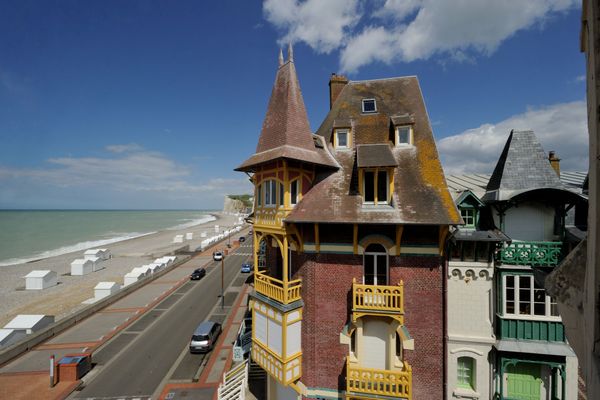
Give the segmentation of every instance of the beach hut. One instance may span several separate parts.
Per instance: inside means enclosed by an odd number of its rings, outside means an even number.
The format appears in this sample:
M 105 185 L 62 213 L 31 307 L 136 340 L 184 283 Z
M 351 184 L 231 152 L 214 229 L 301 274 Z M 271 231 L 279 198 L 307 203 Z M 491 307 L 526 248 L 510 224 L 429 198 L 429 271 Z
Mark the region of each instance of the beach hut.
M 16 331 L 12 329 L 6 329 L 2 328 L 4 329 L 0 329 L 0 347 L 7 347 L 24 337 L 27 335 L 22 331 Z
M 218 233 L 219 231 L 219 225 L 214 225 L 214 229 L 215 233 Z
M 193 238 L 193 232 L 187 232 L 185 236 L 186 240 L 192 240 Z
M 57 285 L 57 274 L 55 271 L 47 270 L 33 270 L 28 274 L 24 277 L 26 282 L 26 290 L 41 290 L 53 286 Z
M 127 286 L 131 284 L 136 282 L 144 277 L 145 275 L 142 271 L 137 268 L 134 268 L 133 270 L 128 273 L 124 275 L 124 282 L 123 286 Z
M 10 329 L 23 332 L 26 334 L 31 334 L 44 328 L 53 323 L 54 323 L 54 315 L 36 315 L 20 314 L 13 318 L 10 322 L 4 326 L 4 329 Z
M 183 241 L 183 235 L 179 234 L 180 235 L 176 235 L 173 240 L 173 243 L 182 243 Z
M 103 254 L 103 250 L 99 249 L 89 249 L 84 252 L 84 259 L 98 258 L 102 258 Z
M 200 236 L 202 237 L 200 238 L 206 238 L 207 236 L 207 232 L 203 232 L 205 231 L 201 232 Z
M 106 249 L 99 249 L 102 253 L 101 257 L 102 259 L 103 260 L 107 260 L 111 258 L 112 256 L 110 252 L 110 250 Z
M 109 296 L 117 292 L 121 287 L 115 282 L 99 282 L 94 289 L 94 296 L 97 301 L 101 299 Z
M 75 259 L 71 264 L 71 276 L 77 276 L 86 275 L 94 271 L 94 262 L 89 259 Z M 98 257 L 95 258 L 98 259 Z
M 101 270 L 105 268 L 105 264 L 103 263 L 103 259 L 99 257 L 92 257 L 88 259 L 93 263 L 93 266 L 92 271 L 95 272 Z

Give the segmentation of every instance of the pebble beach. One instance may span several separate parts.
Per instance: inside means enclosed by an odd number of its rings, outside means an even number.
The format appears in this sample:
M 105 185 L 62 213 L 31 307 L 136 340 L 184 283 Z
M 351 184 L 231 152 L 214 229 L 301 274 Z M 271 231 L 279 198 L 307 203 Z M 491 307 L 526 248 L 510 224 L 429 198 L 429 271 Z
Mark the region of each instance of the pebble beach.
M 99 282 L 108 281 L 123 285 L 123 276 L 134 268 L 151 262 L 164 255 L 168 255 L 187 245 L 191 251 L 199 248 L 202 242 L 201 233 L 206 232 L 209 237 L 215 234 L 214 226 L 219 225 L 221 231 L 235 225 L 239 217 L 223 213 L 213 212 L 215 220 L 178 230 L 165 230 L 147 235 L 102 246 L 110 251 L 112 258 L 103 262 L 104 269 L 81 276 L 71 276 L 71 262 L 83 256 L 84 250 L 24 263 L 0 267 L 0 328 L 19 314 L 37 314 L 54 315 L 57 321 L 87 306 L 84 301 L 94 297 L 94 288 Z M 57 273 L 58 285 L 42 290 L 25 290 L 25 281 L 23 277 L 33 270 L 51 270 Z M 185 237 L 186 233 L 193 233 L 193 239 L 178 243 L 173 243 L 174 236 L 180 234 Z M 232 235 L 231 241 L 237 238 Z

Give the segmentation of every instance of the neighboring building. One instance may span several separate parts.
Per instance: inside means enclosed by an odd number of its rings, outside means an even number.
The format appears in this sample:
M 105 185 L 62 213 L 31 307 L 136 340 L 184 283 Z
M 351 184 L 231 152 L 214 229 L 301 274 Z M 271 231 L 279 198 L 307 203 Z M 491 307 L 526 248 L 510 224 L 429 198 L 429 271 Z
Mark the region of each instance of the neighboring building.
M 253 315 L 252 357 L 268 374 L 268 399 L 320 398 L 325 399 L 439 399 L 445 396 L 445 299 L 446 269 L 443 261 L 449 227 L 462 222 L 447 188 L 417 77 L 407 77 L 353 82 L 334 74 L 330 81 L 330 111 L 315 135 L 311 134 L 290 48 L 288 61 L 284 63 L 282 55 L 273 90 L 255 154 L 235 170 L 251 173 L 255 189 L 254 235 L 255 273 L 251 307 Z
M 566 226 L 567 213 L 571 208 L 583 213 L 587 205 L 577 184 L 584 177 L 580 174 L 566 174 L 569 188 L 561 182 L 558 160 L 552 151 L 548 158 L 532 131 L 512 131 L 493 173 L 485 185 L 485 175 L 449 177 L 457 205 L 465 222 L 455 233 L 450 256 L 448 282 L 449 333 L 448 356 L 448 398 L 547 399 L 576 399 L 578 384 L 577 358 L 567 342 L 555 300 L 546 294 L 540 278 L 553 270 L 580 237 L 583 226 Z

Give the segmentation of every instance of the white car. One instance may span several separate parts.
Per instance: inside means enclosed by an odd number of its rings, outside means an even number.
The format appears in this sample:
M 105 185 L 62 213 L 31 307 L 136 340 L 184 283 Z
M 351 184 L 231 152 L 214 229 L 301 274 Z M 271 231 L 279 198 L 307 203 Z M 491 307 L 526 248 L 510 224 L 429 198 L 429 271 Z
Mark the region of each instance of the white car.
M 213 253 L 213 260 L 216 261 L 221 261 L 223 258 L 223 254 L 219 251 Z

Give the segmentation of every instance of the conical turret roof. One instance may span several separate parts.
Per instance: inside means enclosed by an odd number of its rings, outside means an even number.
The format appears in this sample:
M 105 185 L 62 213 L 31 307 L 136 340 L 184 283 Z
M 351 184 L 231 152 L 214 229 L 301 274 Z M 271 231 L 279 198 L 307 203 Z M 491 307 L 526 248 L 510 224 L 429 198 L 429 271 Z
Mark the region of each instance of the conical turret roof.
M 326 151 L 318 138 L 313 135 L 310 127 L 290 48 L 289 59 L 279 67 L 277 73 L 255 154 L 254 154 L 235 170 L 252 170 L 255 166 L 278 159 L 285 158 L 325 166 L 336 167 L 337 163 Z

